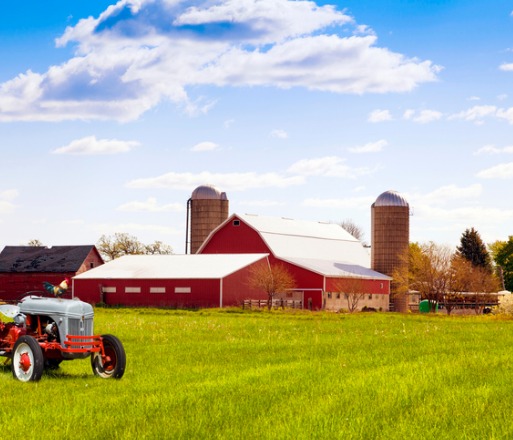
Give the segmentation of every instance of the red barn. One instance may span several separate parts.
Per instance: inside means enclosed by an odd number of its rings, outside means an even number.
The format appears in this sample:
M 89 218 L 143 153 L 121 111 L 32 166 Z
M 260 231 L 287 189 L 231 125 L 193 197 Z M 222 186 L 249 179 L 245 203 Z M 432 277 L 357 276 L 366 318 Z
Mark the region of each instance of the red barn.
M 6 246 L 0 254 L 0 299 L 7 300 L 17 300 L 26 295 L 27 292 L 35 292 L 39 295 L 43 290 L 43 281 L 56 285 L 62 282 L 65 278 L 69 278 L 103 264 L 103 259 L 94 245 L 82 245 L 80 246 L 55 246 L 51 247 L 37 246 Z M 70 288 L 69 293 L 73 294 Z
M 328 309 L 335 310 L 348 308 L 348 300 L 358 292 L 359 296 L 359 309 L 365 306 L 388 311 L 391 278 L 370 269 L 370 254 L 360 241 L 355 238 L 337 224 L 248 215 L 233 214 L 210 234 L 199 249 L 198 254 L 268 253 L 270 264 L 283 263 L 293 275 L 297 286 L 294 292 L 290 292 L 288 296 L 302 301 L 305 306 L 312 309 Z
M 91 303 L 102 303 L 114 305 L 161 307 L 192 308 L 238 306 L 246 299 L 267 299 L 265 292 L 254 290 L 247 282 L 251 267 L 267 259 L 267 254 L 248 254 L 230 255 L 135 255 L 125 256 L 107 263 L 102 266 L 77 276 L 73 278 L 74 295 L 84 301 Z

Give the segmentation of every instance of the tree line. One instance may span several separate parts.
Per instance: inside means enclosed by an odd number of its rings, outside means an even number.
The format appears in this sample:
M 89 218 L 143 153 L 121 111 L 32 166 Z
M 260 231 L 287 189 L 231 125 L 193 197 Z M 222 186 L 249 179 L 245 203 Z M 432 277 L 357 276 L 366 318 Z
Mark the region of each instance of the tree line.
M 513 291 L 513 236 L 510 236 L 508 241 L 498 241 L 486 246 L 479 234 L 473 227 L 465 230 L 461 237 L 459 246 L 454 250 L 446 246 L 439 245 L 433 242 L 425 243 L 410 243 L 407 254 L 403 258 L 403 265 L 393 273 L 393 286 L 396 293 L 405 293 L 412 290 L 418 292 L 423 299 L 427 299 L 433 307 L 437 304 L 443 303 L 448 313 L 459 303 L 473 302 L 477 314 L 486 304 L 495 302 L 497 298 L 494 294 L 502 290 Z

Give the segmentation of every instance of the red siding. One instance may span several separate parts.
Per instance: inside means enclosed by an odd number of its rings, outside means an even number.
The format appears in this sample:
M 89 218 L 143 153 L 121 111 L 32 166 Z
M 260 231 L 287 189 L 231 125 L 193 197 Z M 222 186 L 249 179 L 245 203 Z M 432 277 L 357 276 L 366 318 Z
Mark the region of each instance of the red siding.
M 261 237 L 258 232 L 235 216 L 214 233 L 203 246 L 200 252 L 205 254 L 228 253 L 270 253 L 269 260 L 271 265 L 283 263 L 295 278 L 296 291 L 303 292 L 303 307 L 314 310 L 323 309 L 323 290 L 332 291 L 340 279 L 334 278 L 326 278 L 326 282 L 322 275 L 286 262 L 274 257 L 271 251 Z M 389 282 L 377 280 L 363 280 L 365 293 L 384 294 L 389 294 Z
M 242 221 L 236 218 L 227 223 L 212 236 L 210 238 L 199 253 L 204 254 L 213 254 L 220 253 L 224 254 L 231 253 L 270 253 L 270 250 L 257 232 Z M 234 225 L 234 221 L 239 221 L 239 226 Z
M 4 273 L 0 274 L 0 299 L 5 300 L 19 300 L 25 296 L 30 292 L 35 295 L 40 295 L 44 293 L 43 282 L 48 282 L 54 285 L 60 284 L 66 277 L 70 279 L 76 274 L 74 273 L 47 273 L 30 272 L 26 273 Z M 71 285 L 64 297 L 70 297 L 72 293 Z
M 221 292 L 222 288 L 222 307 L 239 306 L 244 299 L 267 299 L 266 293 L 253 290 L 248 283 L 248 277 L 251 265 L 250 265 L 222 279 L 129 279 L 74 279 L 75 296 L 82 300 L 93 304 L 103 302 L 109 305 L 115 305 L 182 308 L 198 308 L 221 307 Z M 132 288 L 141 289 L 137 293 L 126 293 L 125 288 Z M 151 288 L 164 288 L 166 292 L 152 293 Z M 177 293 L 176 288 L 183 291 L 184 288 L 190 289 L 190 293 Z M 109 291 L 115 288 L 115 292 Z
M 8 272 L 0 273 L 0 299 L 7 300 L 19 300 L 25 296 L 29 291 L 36 295 L 40 295 L 45 292 L 43 286 L 43 282 L 48 282 L 54 285 L 58 285 L 66 278 L 72 279 L 74 276 L 101 265 L 105 263 L 94 246 L 89 253 L 77 272 Z M 71 297 L 73 293 L 72 285 L 70 285 L 67 292 L 64 297 Z

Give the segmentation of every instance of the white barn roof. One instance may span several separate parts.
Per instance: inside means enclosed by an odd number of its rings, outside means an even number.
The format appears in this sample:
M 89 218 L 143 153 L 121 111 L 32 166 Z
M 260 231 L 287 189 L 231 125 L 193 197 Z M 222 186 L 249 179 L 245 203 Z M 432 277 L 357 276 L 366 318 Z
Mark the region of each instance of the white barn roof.
M 130 255 L 118 258 L 74 277 L 74 279 L 221 279 L 241 269 L 266 257 L 269 254 L 193 254 L 191 255 Z
M 288 260 L 300 258 L 323 260 L 361 266 L 365 268 L 370 268 L 370 254 L 360 241 L 351 235 L 338 224 L 310 221 L 295 220 L 275 217 L 265 217 L 245 214 L 241 215 L 230 216 L 229 222 L 236 216 L 257 231 L 276 257 Z
M 301 258 L 293 258 L 286 260 L 298 266 L 299 266 L 327 277 L 357 278 L 379 280 L 391 280 L 392 278 L 368 268 L 358 265 L 328 260 Z

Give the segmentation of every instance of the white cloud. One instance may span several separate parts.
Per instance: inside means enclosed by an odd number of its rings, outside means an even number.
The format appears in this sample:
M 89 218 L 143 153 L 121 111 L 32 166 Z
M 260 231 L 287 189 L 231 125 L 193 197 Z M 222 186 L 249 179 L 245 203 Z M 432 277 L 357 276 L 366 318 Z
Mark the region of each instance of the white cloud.
M 470 200 L 477 200 L 481 196 L 483 189 L 481 184 L 474 184 L 466 187 L 459 187 L 455 185 L 449 185 L 438 188 L 429 193 L 421 195 L 416 194 L 408 195 L 407 196 L 413 203 L 432 206 L 437 205 L 442 205 L 456 201 L 461 201 L 465 199 Z
M 369 122 L 376 123 L 380 122 L 389 121 L 393 119 L 391 114 L 389 110 L 386 110 L 376 109 L 369 114 L 368 119 Z
M 474 153 L 474 155 L 489 154 L 513 154 L 513 146 L 508 146 L 500 148 L 496 147 L 493 145 L 487 145 L 483 147 L 482 147 Z
M 284 205 L 284 203 L 273 200 L 246 200 L 239 202 L 239 205 L 243 206 L 260 207 L 271 207 L 280 206 Z
M 331 177 L 354 178 L 361 176 L 370 174 L 376 171 L 376 169 L 367 168 L 367 167 L 353 168 L 345 164 L 346 160 L 342 158 L 334 156 L 329 156 L 327 157 L 323 157 L 311 159 L 305 159 L 298 161 L 290 166 L 287 171 L 293 174 L 298 174 L 304 176 L 322 176 Z
M 280 129 L 276 129 L 271 131 L 270 136 L 274 138 L 285 139 L 289 138 L 288 137 L 288 133 L 284 130 Z
M 382 151 L 385 146 L 389 145 L 387 141 L 382 139 L 378 141 L 365 144 L 365 145 L 354 147 L 348 148 L 348 152 L 349 151 L 353 153 L 374 153 Z
M 299 87 L 336 93 L 382 93 L 410 91 L 421 83 L 435 81 L 440 68 L 429 61 L 422 61 L 376 46 L 377 38 L 373 35 L 347 36 L 347 27 L 361 30 L 352 18 L 331 6 L 318 6 L 313 1 L 271 0 L 199 0 L 189 7 L 190 2 L 162 0 L 120 0 L 95 18 L 89 17 L 68 28 L 56 41 L 56 46 L 75 45 L 74 57 L 41 73 L 27 72 L 0 84 L 0 121 L 116 120 L 131 121 L 164 100 L 175 103 L 188 113 L 207 112 L 214 103 L 191 99 L 188 90 L 199 85 L 236 86 L 268 86 L 280 88 Z M 229 24 L 220 28 L 219 22 Z
M 327 199 L 311 198 L 303 200 L 303 205 L 305 206 L 317 208 L 330 208 L 363 209 L 370 209 L 370 207 L 375 200 L 375 197 L 351 197 L 353 198 L 333 199 Z
M 191 148 L 191 151 L 196 152 L 200 152 L 211 151 L 215 150 L 219 148 L 219 144 L 209 141 L 205 141 L 199 143 L 195 145 Z
M 484 105 L 480 106 L 474 106 L 468 109 L 455 114 L 449 116 L 449 119 L 462 119 L 468 121 L 479 121 L 487 117 L 493 117 L 497 115 L 497 107 L 492 105 Z
M 122 153 L 126 153 L 132 150 L 136 147 L 140 145 L 140 143 L 135 141 L 123 141 L 115 139 L 98 139 L 94 136 L 90 136 L 75 140 L 65 146 L 53 150 L 53 154 L 95 155 L 116 154 Z
M 135 201 L 129 202 L 119 206 L 117 210 L 121 211 L 130 212 L 180 212 L 184 210 L 183 204 L 174 203 L 172 204 L 158 205 L 156 198 L 148 198 L 145 202 Z
M 433 110 L 423 110 L 417 111 L 410 109 L 404 112 L 403 117 L 404 119 L 411 120 L 415 122 L 424 124 L 435 121 L 441 119 L 443 115 L 441 112 Z
M 6 214 L 11 213 L 15 210 L 16 206 L 12 201 L 17 198 L 19 194 L 18 190 L 10 189 L 7 190 L 0 191 L 0 214 Z
M 499 66 L 499 68 L 500 70 L 505 71 L 513 71 L 513 63 L 504 63 Z
M 229 119 L 225 121 L 224 124 L 223 123 L 225 129 L 229 129 L 234 124 L 235 120 L 233 119 Z
M 253 188 L 286 187 L 300 185 L 305 183 L 305 179 L 301 176 L 286 176 L 276 173 L 268 173 L 260 174 L 252 172 L 240 173 L 229 173 L 225 174 L 205 172 L 197 173 L 177 173 L 172 172 L 156 177 L 136 179 L 127 183 L 127 187 L 132 188 L 168 188 L 186 190 L 192 190 L 198 186 L 202 185 L 206 182 L 212 182 L 217 186 L 223 188 L 227 191 L 240 191 Z
M 508 179 L 513 178 L 513 162 L 508 162 L 510 163 L 505 163 L 494 166 L 483 170 L 477 173 L 477 177 L 488 179 Z

